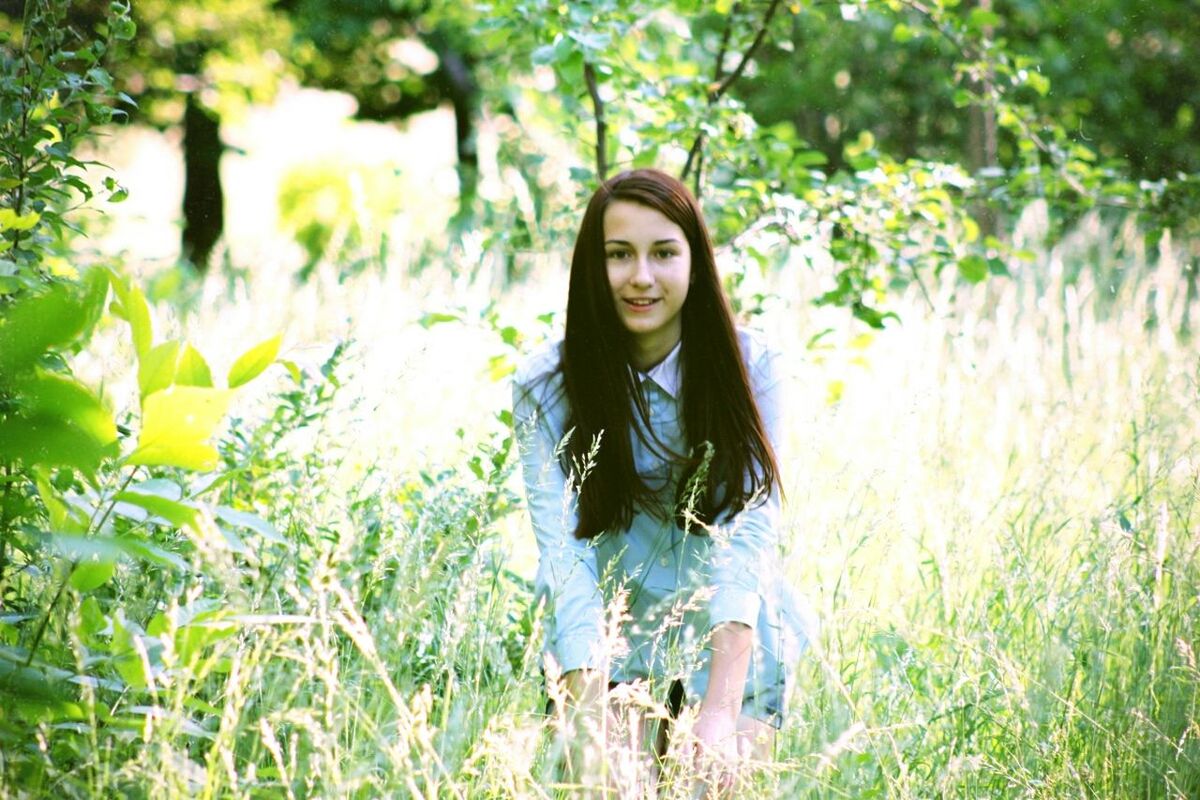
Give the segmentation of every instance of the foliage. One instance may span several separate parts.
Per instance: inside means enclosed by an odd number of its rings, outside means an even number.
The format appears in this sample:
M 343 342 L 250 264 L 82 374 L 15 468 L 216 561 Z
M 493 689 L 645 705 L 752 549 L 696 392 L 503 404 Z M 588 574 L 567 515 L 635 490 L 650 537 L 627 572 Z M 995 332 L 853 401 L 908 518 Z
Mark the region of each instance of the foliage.
M 1170 312 L 1163 329 L 1177 329 L 1184 291 L 1176 264 L 1130 269 L 1143 242 L 1100 226 L 1051 251 L 1030 243 L 1037 264 L 1065 263 L 1055 278 L 1008 259 L 1011 282 L 968 287 L 945 316 L 921 315 L 919 289 L 896 296 L 908 323 L 846 353 L 803 347 L 803 334 L 832 311 L 803 305 L 808 287 L 793 287 L 781 346 L 805 363 L 783 463 L 812 465 L 789 471 L 786 571 L 820 609 L 825 631 L 798 667 L 793 712 L 780 735 L 776 768 L 761 771 L 745 797 L 1077 796 L 1081 779 L 1100 796 L 1195 794 L 1200 754 L 1194 733 L 1197 551 L 1187 533 L 1195 515 L 1197 398 L 1192 350 L 1143 327 L 1145 304 L 1156 301 Z M 368 347 L 403 361 L 426 345 L 417 337 L 388 338 L 382 328 L 360 327 L 360 339 L 276 370 L 277 391 L 256 407 L 240 406 L 215 444 L 220 463 L 211 474 L 141 467 L 110 515 L 113 540 L 157 548 L 151 553 L 92 554 L 73 539 L 21 571 L 23 605 L 9 603 L 0 624 L 6 654 L 29 644 L 72 559 L 78 557 L 28 671 L 5 657 L 3 782 L 34 795 L 184 797 L 206 793 L 312 796 L 553 796 L 555 727 L 544 716 L 533 593 L 511 557 L 516 499 L 508 419 L 483 414 L 463 421 L 453 458 L 402 470 L 359 454 L 395 384 L 372 380 Z M 451 306 L 414 319 L 431 333 L 478 325 L 488 348 L 532 335 L 529 284 L 482 314 Z M 373 275 L 358 274 L 321 311 L 331 319 L 351 317 L 379 293 Z M 234 304 L 295 303 L 305 288 L 263 278 Z M 456 364 L 465 391 L 484 395 L 504 373 L 468 375 Z M 70 512 L 92 496 L 85 478 L 80 488 L 50 489 Z M 823 407 L 824 378 L 840 373 L 846 382 L 838 400 Z M 417 435 L 408 414 L 389 434 L 403 450 Z M 209 530 L 210 539 L 167 517 L 181 506 Z M 135 447 L 137 412 L 123 423 L 124 453 Z M 1095 289 L 1124 270 L 1116 297 Z M 928 290 L 942 297 L 954 282 L 947 272 Z M 209 310 L 217 320 L 243 311 L 239 304 Z
M 24 289 L 34 289 L 57 271 L 71 272 L 61 258 L 46 257 L 61 254 L 63 237 L 72 226 L 66 219 L 73 189 L 86 201 L 92 198 L 92 189 L 77 172 L 86 165 L 73 154 L 93 128 L 124 116 L 130 99 L 115 89 L 108 69 L 115 46 L 132 38 L 134 28 L 128 4 L 112 2 L 99 23 L 96 35 L 81 37 L 66 24 L 67 3 L 42 0 L 25 3 L 20 27 L 0 26 L 0 171 L 0 297 Z M 126 193 L 110 175 L 103 182 L 109 201 L 119 202 Z
M 228 118 L 244 110 L 251 104 L 269 101 L 286 71 L 283 56 L 290 32 L 286 19 L 263 0 L 203 0 L 199 2 L 177 3 L 164 0 L 138 0 L 130 10 L 132 38 L 125 58 L 113 68 L 119 86 L 138 101 L 138 121 L 162 127 L 179 123 L 183 113 L 183 95 L 195 94 L 206 108 Z M 91 3 L 75 3 L 74 15 L 89 13 Z
M 533 26 L 489 21 L 490 46 L 507 43 L 513 58 L 482 78 L 518 122 L 503 133 L 501 159 L 514 197 L 492 209 L 479 239 L 553 246 L 578 217 L 570 206 L 602 170 L 581 167 L 565 193 L 532 135 L 540 118 L 584 141 L 596 131 L 588 65 L 611 133 L 603 167 L 618 168 L 643 157 L 681 171 L 699 140 L 691 166 L 721 243 L 751 266 L 728 277 L 743 315 L 786 304 L 780 344 L 803 374 L 792 436 L 780 447 L 791 505 L 782 534 L 797 552 L 784 567 L 819 607 L 826 626 L 797 670 L 794 709 L 778 739 L 778 764 L 757 774 L 746 797 L 1196 796 L 1200 757 L 1195 727 L 1198 554 L 1193 535 L 1197 484 L 1195 351 L 1180 337 L 1200 308 L 1186 284 L 1179 242 L 1106 226 L 1090 201 L 1170 215 L 1172 232 L 1189 219 L 1189 178 L 1121 187 L 1123 169 L 1075 149 L 1069 126 L 1047 127 L 1013 53 L 984 60 L 1022 99 L 969 92 L 960 102 L 990 103 L 1013 146 L 1005 174 L 971 171 L 930 153 L 896 153 L 885 130 L 854 129 L 830 152 L 791 122 L 764 124 L 739 86 L 767 68 L 763 49 L 725 94 L 715 91 L 753 44 L 766 5 L 681 2 L 652 11 L 635 2 L 529 3 L 518 10 L 550 19 L 546 42 Z M 180 336 L 163 339 L 153 303 L 118 270 L 62 261 L 56 226 L 72 224 L 58 203 L 77 167 L 33 126 L 2 144 L 43 171 L 0 200 L 0 233 L 7 250 L 0 319 L 0 793 L 34 796 L 551 796 L 555 790 L 555 723 L 546 720 L 531 585 L 511 557 L 517 499 L 509 415 L 492 410 L 462 420 L 453 456 L 438 461 L 414 452 L 415 414 L 383 415 L 399 391 L 437 396 L 433 382 L 377 380 L 365 357 L 405 363 L 441 332 L 486 334 L 479 376 L 458 363 L 438 375 L 483 404 L 537 329 L 534 286 L 522 286 L 479 309 L 462 277 L 478 259 L 434 256 L 403 290 L 442 300 L 415 308 L 380 299 L 380 276 L 363 274 L 326 243 L 346 280 L 326 295 L 249 272 L 245 289 L 203 311 L 218 320 L 316 297 L 322 331 L 353 319 L 357 336 L 312 359 L 281 351 L 279 336 L 220 354 L 187 316 Z M 101 119 L 118 99 L 98 77 L 72 96 L 72 72 L 38 68 L 51 35 L 30 24 L 0 79 L 44 88 L 28 119 L 44 121 L 67 98 L 77 105 L 62 141 L 86 137 L 89 102 Z M 971 203 L 996 195 L 1041 199 L 1043 218 L 1010 231 L 984 229 Z M 908 324 L 836 349 L 831 310 L 806 304 L 814 296 L 875 326 L 902 312 Z M 117 327 L 129 344 L 103 366 L 103 393 L 72 375 L 71 363 Z M 380 431 L 416 466 L 401 468 L 363 453 Z M 778 6 L 774 25 L 795 24 L 816 7 Z M 929 24 L 984 28 L 991 19 L 968 13 Z M 1048 236 L 1065 211 L 1083 215 L 1080 229 Z M 536 87 L 516 81 L 537 53 Z M 788 271 L 784 249 L 815 270 Z M 128 403 L 110 400 L 129 372 Z M 917 41 L 936 36 L 904 16 Z M 216 375 L 200 349 L 231 367 Z M 274 380 L 271 396 L 242 397 Z M 934 297 L 939 315 L 918 313 Z
M 227 389 L 215 387 L 209 366 L 193 345 L 178 341 L 154 342 L 150 308 L 140 290 L 108 268 L 50 270 L 67 221 L 62 204 L 69 186 L 90 197 L 85 183 L 70 170 L 84 165 L 70 153 L 95 124 L 110 120 L 117 95 L 101 62 L 112 42 L 132 35 L 127 6 L 115 3 L 100 38 L 75 44 L 64 31 L 65 3 L 28 4 L 18 52 L 5 50 L 1 74 L 6 130 L 4 207 L 0 209 L 7 280 L 0 301 L 0 596 L 7 612 L 0 624 L 0 688 L 13 701 L 0 711 L 0 733 L 17 775 L 26 767 L 20 754 L 35 740 L 34 731 L 47 724 L 77 726 L 85 720 L 119 726 L 128 722 L 127 712 L 96 701 L 95 688 L 154 690 L 157 665 L 142 648 L 145 631 L 131 618 L 135 609 L 114 604 L 111 585 L 123 561 L 138 563 L 145 575 L 188 570 L 182 554 L 218 545 L 237 550 L 237 527 L 266 530 L 258 518 L 201 502 L 181 478 L 183 472 L 212 470 L 218 454 L 208 441 L 221 423 L 234 388 L 252 380 L 276 358 L 278 338 L 250 350 L 230 370 Z M 111 311 L 128 322 L 137 364 L 140 412 L 118 426 L 107 404 L 70 373 L 69 358 L 87 345 L 107 306 L 110 288 L 115 296 Z M 72 639 L 93 650 L 97 659 L 69 649 Z M 71 604 L 83 617 L 63 618 L 60 602 Z
M 595 167 L 573 167 L 572 179 L 583 197 L 607 171 L 648 164 L 676 170 L 693 181 L 722 244 L 742 267 L 755 261 L 764 271 L 781 262 L 787 250 L 828 255 L 813 262 L 830 271 L 830 287 L 816 301 L 844 306 L 873 328 L 884 324 L 886 293 L 914 281 L 926 282 L 951 263 L 968 283 L 986 279 L 1012 250 L 997 222 L 1037 199 L 1052 203 L 1056 224 L 1066 224 L 1097 205 L 1141 212 L 1154 238 L 1168 227 L 1188 226 L 1186 210 L 1200 203 L 1191 178 L 1173 175 L 1162 183 L 1135 183 L 1126 164 L 1074 134 L 1046 100 L 1052 87 L 1034 55 L 997 34 L 1000 12 L 945 3 L 756 4 L 720 3 L 702 9 L 690 2 L 651 5 L 617 0 L 567 5 L 547 0 L 505 0 L 483 6 L 490 58 L 505 65 L 490 90 L 504 96 L 502 81 L 530 66 L 554 92 L 528 91 L 535 116 L 557 120 L 568 140 L 585 143 Z M 819 148 L 806 139 L 819 127 L 810 122 L 829 90 L 811 89 L 815 80 L 853 81 L 841 62 L 860 57 L 865 36 L 886 68 L 865 84 L 870 92 L 858 105 L 821 113 L 836 123 L 837 136 L 823 137 Z M 967 120 L 979 120 L 974 133 L 999 140 L 991 151 L 975 158 L 967 145 Z M 880 118 L 876 96 L 904 108 Z M 814 97 L 814 102 L 797 108 L 796 96 Z M 546 21 L 536 28 L 520 23 L 533 17 Z
M 386 248 L 388 240 L 386 224 L 400 213 L 402 199 L 394 190 L 399 167 L 375 164 L 348 164 L 332 160 L 296 166 L 283 177 L 277 193 L 281 228 L 290 233 L 306 252 L 307 261 L 299 276 L 304 279 L 320 261 L 330 255 L 332 245 L 341 255 L 338 261 L 369 260 Z

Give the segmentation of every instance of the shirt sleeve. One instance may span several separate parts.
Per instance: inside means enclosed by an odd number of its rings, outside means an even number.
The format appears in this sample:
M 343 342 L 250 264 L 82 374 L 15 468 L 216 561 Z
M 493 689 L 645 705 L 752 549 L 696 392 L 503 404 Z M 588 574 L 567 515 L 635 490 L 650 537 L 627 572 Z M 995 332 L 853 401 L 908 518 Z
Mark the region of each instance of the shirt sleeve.
M 709 620 L 712 627 L 727 622 L 740 622 L 752 628 L 756 626 L 762 601 L 762 581 L 773 572 L 771 560 L 776 557 L 781 510 L 779 483 L 780 475 L 769 495 L 757 505 L 742 510 L 727 523 L 723 523 L 714 546 L 712 566 L 712 586 L 714 591 L 709 604 Z M 768 439 L 778 456 L 782 439 L 783 382 L 781 378 L 778 351 L 770 349 L 751 365 L 750 374 L 753 391 Z
M 574 537 L 577 520 L 577 492 L 569 485 L 556 452 L 560 444 L 561 421 L 550 418 L 520 378 L 513 383 L 513 422 L 519 450 L 528 508 L 539 553 L 538 569 L 535 584 L 537 598 L 545 597 L 552 624 L 547 627 L 547 648 L 556 659 L 563 673 L 582 668 L 599 668 L 602 663 L 603 602 L 599 591 L 596 552 L 589 542 Z

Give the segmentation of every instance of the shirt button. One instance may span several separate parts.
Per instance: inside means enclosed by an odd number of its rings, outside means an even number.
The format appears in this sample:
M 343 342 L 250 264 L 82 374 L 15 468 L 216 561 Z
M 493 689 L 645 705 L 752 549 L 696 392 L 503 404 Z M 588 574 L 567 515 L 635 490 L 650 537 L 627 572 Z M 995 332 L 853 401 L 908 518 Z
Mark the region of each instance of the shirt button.
M 659 562 L 662 567 L 666 567 L 670 566 L 670 556 L 665 555 L 660 558 Z

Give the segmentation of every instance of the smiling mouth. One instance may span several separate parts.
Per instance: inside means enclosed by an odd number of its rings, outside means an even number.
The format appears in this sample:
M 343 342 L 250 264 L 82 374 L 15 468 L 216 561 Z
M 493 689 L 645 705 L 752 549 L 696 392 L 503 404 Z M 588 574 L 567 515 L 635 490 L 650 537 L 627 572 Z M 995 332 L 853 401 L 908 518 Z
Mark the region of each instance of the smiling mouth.
M 624 302 L 635 308 L 646 308 L 651 306 L 658 301 L 658 299 L 638 300 L 624 299 Z

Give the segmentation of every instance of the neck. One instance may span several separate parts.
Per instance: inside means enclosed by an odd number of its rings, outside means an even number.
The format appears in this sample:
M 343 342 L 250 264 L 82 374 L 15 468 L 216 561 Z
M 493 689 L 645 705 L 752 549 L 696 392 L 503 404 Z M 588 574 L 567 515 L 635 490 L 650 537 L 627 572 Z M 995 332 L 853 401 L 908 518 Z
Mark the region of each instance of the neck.
M 647 341 L 643 339 L 634 339 L 631 343 L 630 362 L 636 369 L 645 373 L 666 359 L 680 339 L 679 334 L 675 332 L 674 336 L 666 336 L 654 341 Z

